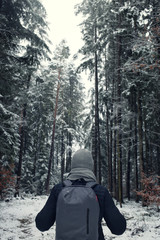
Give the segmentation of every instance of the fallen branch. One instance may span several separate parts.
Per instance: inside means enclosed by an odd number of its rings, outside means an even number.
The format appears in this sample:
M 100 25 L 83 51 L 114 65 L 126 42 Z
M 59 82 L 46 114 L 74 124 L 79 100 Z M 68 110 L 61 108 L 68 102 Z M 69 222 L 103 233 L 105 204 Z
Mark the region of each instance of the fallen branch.
M 134 218 L 135 217 L 129 217 L 131 218 L 126 218 L 127 221 Z
M 159 225 L 154 228 L 157 228 L 155 229 L 160 228 L 160 225 Z

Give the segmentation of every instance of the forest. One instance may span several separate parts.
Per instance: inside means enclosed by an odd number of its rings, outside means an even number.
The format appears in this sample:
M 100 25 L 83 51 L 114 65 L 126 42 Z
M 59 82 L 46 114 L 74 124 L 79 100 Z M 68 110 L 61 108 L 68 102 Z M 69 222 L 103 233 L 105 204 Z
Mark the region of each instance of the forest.
M 143 198 L 143 204 L 155 203 L 158 207 L 160 203 L 160 96 L 160 2 L 156 0 L 84 0 L 75 6 L 75 15 L 82 15 L 81 32 L 84 44 L 74 57 L 81 59 L 78 69 L 74 64 L 74 60 L 70 60 L 70 49 L 65 40 L 59 43 L 53 52 L 50 47 L 51 43 L 48 34 L 47 11 L 40 0 L 0 0 L 0 7 L 0 194 L 2 199 L 9 194 L 18 196 L 22 193 L 33 193 L 39 195 L 48 193 L 53 186 L 64 179 L 66 173 L 70 171 L 72 154 L 76 146 L 89 149 L 92 153 L 94 161 L 94 172 L 99 183 L 107 187 L 114 198 L 122 205 L 124 199 L 133 199 L 137 202 Z M 81 75 L 85 70 L 88 75 L 88 81 L 92 82 L 94 86 L 90 89 L 89 100 L 86 95 Z

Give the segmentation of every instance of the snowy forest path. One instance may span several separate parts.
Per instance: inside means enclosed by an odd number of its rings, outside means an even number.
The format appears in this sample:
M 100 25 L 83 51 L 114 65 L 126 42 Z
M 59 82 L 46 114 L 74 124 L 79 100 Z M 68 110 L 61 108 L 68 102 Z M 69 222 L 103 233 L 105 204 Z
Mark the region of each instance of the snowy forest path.
M 0 202 L 0 240 L 18 240 L 22 239 L 33 240 L 53 240 L 55 237 L 55 225 L 49 231 L 42 233 L 36 228 L 35 223 L 35 218 L 37 214 L 42 208 L 47 200 L 47 196 L 42 196 L 32 197 L 34 196 L 26 197 L 23 198 L 13 199 L 7 202 L 3 201 Z M 142 208 L 140 204 L 130 201 L 131 202 L 126 202 L 120 210 L 125 217 L 127 221 L 127 229 L 125 233 L 121 236 L 116 236 L 110 233 L 104 222 L 102 224 L 105 237 L 105 240 L 117 239 L 118 240 L 156 240 L 160 239 L 160 227 L 159 223 L 160 219 L 160 214 L 156 211 L 156 207 L 146 208 Z
M 33 240 L 43 240 L 41 239 L 47 240 L 54 239 L 54 233 L 55 231 L 54 226 L 49 232 L 43 233 L 42 233 L 36 228 L 35 223 L 35 219 L 36 215 L 43 206 L 47 200 L 47 196 L 42 196 L 44 197 L 33 197 L 21 198 L 13 199 L 7 202 L 0 202 L 0 209 L 1 213 L 0 218 L 0 240 L 18 240 L 22 239 Z

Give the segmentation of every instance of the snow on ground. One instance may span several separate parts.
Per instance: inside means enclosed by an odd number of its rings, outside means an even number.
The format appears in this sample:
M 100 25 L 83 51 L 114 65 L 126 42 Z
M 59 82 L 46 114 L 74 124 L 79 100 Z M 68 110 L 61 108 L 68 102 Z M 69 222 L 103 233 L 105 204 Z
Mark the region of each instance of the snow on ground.
M 55 227 L 52 227 L 48 232 L 42 233 L 36 229 L 34 220 L 36 215 L 41 209 L 44 205 L 47 199 L 46 195 L 41 197 L 26 197 L 23 199 L 19 198 L 17 199 L 13 199 L 8 202 L 2 201 L 0 203 L 0 240 L 17 240 L 21 239 L 34 240 L 51 240 L 55 239 Z M 131 240 L 129 239 L 137 240 L 141 239 L 146 240 L 156 240 L 160 239 L 160 213 L 157 212 L 155 208 L 142 208 L 141 205 L 134 202 L 126 202 L 120 210 L 123 213 L 127 220 L 127 228 L 126 232 L 122 235 L 118 236 L 111 234 L 109 230 L 103 222 L 103 228 L 106 240 L 116 239 L 121 240 Z

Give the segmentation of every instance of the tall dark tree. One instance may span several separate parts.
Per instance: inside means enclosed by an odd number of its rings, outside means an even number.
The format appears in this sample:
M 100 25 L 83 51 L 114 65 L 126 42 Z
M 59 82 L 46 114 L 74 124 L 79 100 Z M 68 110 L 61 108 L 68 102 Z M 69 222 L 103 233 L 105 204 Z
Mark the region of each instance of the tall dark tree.
M 101 183 L 101 162 L 100 137 L 99 116 L 99 67 L 100 63 L 99 59 L 100 51 L 100 35 L 99 37 L 100 27 L 99 20 L 101 17 L 104 2 L 103 0 L 99 1 L 95 0 L 96 1 L 92 1 L 88 0 L 90 1 L 83 1 L 77 8 L 77 13 L 81 13 L 85 16 L 87 14 L 88 14 L 88 18 L 82 23 L 82 29 L 83 39 L 85 43 L 85 44 L 80 51 L 80 53 L 85 55 L 83 62 L 80 66 L 82 70 L 88 68 L 90 71 L 92 76 L 94 75 L 95 88 L 94 93 L 95 93 L 94 110 L 94 129 L 95 127 L 94 134 L 94 150 L 93 154 L 94 160 L 94 169 L 95 175 L 96 175 L 99 182 Z
M 0 8 L 1 18 L 1 32 L 0 30 L 1 38 L 1 61 L 3 64 L 3 68 L 1 68 L 1 93 L 3 101 L 3 105 L 11 117 L 10 122 L 10 127 L 8 124 L 8 133 L 7 134 L 10 139 L 10 143 L 7 148 L 13 145 L 16 152 L 12 151 L 12 154 L 7 155 L 8 160 L 15 153 L 14 160 L 18 160 L 17 171 L 17 185 L 19 185 L 19 180 L 21 176 L 22 164 L 22 156 L 24 151 L 25 137 L 26 139 L 24 126 L 26 115 L 26 102 L 22 101 L 23 106 L 20 107 L 21 102 L 19 102 L 20 96 L 24 99 L 30 83 L 31 77 L 32 67 L 36 67 L 38 62 L 43 55 L 47 56 L 46 52 L 48 51 L 47 45 L 42 37 L 46 37 L 46 33 L 42 28 L 46 26 L 45 17 L 45 10 L 39 1 L 3 1 Z M 17 123 L 19 118 L 21 118 L 20 129 L 19 161 L 16 157 L 19 142 L 15 123 L 14 120 L 17 114 Z M 4 158 L 7 153 L 7 151 L 1 154 L 4 163 Z M 4 135 L 5 124 L 2 128 L 2 136 Z M 32 46 L 32 56 L 30 51 Z M 6 117 L 2 119 L 4 121 Z M 1 151 L 3 152 L 3 147 Z

